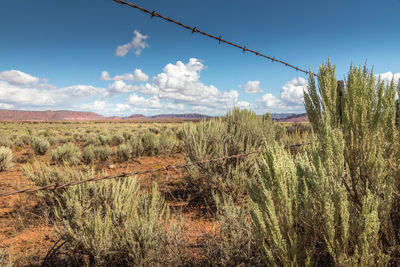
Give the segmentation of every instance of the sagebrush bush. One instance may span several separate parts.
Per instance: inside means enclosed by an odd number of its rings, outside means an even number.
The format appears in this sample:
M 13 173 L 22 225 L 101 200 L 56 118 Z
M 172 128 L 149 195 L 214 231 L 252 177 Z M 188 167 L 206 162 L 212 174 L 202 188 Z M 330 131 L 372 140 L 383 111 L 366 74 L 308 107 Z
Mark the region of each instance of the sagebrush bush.
M 177 141 L 174 133 L 168 130 L 165 130 L 159 137 L 159 148 L 160 152 L 165 154 L 169 154 L 173 152 L 177 146 Z
M 94 147 L 91 145 L 87 145 L 89 146 L 84 147 L 82 151 L 82 158 L 85 163 L 92 163 L 94 160 L 96 156 L 94 151 Z
M 31 142 L 31 146 L 34 151 L 37 155 L 43 155 L 47 152 L 50 147 L 50 143 L 49 142 L 45 137 L 41 136 L 35 136 L 37 137 L 32 137 Z
M 143 144 L 142 145 L 142 140 L 139 136 L 135 135 L 132 135 L 127 142 L 127 145 L 131 148 L 132 154 L 133 156 L 138 157 L 143 155 L 144 151 Z
M 266 119 L 258 116 L 253 111 L 243 110 L 236 108 L 227 113 L 224 119 L 220 117 L 202 121 L 198 123 L 186 123 L 183 127 L 183 131 L 184 151 L 186 160 L 192 162 L 255 151 L 260 148 L 263 140 L 270 142 L 275 139 L 274 123 L 270 117 Z M 244 196 L 246 189 L 246 181 L 253 176 L 254 170 L 254 156 L 243 157 L 243 158 L 227 160 L 200 166 L 195 166 L 188 168 L 188 174 L 187 181 L 188 188 L 192 190 L 192 201 L 201 201 L 208 205 L 213 206 L 214 202 L 212 195 L 214 191 L 220 194 L 224 193 L 229 194 L 236 200 Z
M 101 146 L 95 146 L 93 149 L 96 159 L 100 160 L 101 161 L 106 161 L 111 157 L 112 153 L 112 149 L 107 145 L 103 145 Z
M 128 145 L 123 144 L 119 146 L 116 153 L 119 161 L 122 162 L 128 161 L 132 156 L 132 150 L 130 146 Z
M 12 145 L 12 142 L 9 137 L 8 135 L 2 133 L 0 136 L 0 146 L 9 147 L 13 146 Z
M 168 238 L 165 224 L 168 217 L 168 209 L 155 183 L 153 185 L 151 193 L 140 192 L 138 184 L 134 178 L 127 178 L 122 180 L 103 181 L 94 183 L 87 183 L 72 187 L 62 193 L 62 204 L 56 208 L 56 214 L 64 230 L 59 232 L 60 237 L 65 241 L 70 255 L 77 262 L 83 262 L 85 258 L 89 260 L 88 266 L 151 266 L 163 263 L 167 249 L 167 242 Z
M 395 124 L 396 118 L 395 98 L 400 92 L 400 85 L 395 86 L 394 80 L 388 83 L 376 79 L 372 72 L 365 68 L 351 67 L 347 78 L 344 92 L 338 92 L 334 65 L 328 63 L 321 66 L 318 78 L 318 87 L 313 75 L 310 76 L 308 88 L 304 95 L 308 115 L 315 133 L 309 153 L 300 153 L 294 158 L 279 145 L 265 145 L 258 163 L 258 173 L 256 181 L 249 183 L 249 191 L 252 201 L 252 217 L 254 234 L 266 265 L 277 266 L 302 265 L 329 266 L 375 266 L 398 265 L 400 252 L 398 230 L 400 225 L 399 188 L 397 180 L 399 176 L 399 132 Z
M 94 177 L 94 169 L 86 167 L 80 168 L 73 167 L 67 166 L 61 166 L 53 167 L 48 164 L 43 163 L 39 162 L 35 162 L 32 164 L 28 164 L 23 166 L 22 170 L 24 174 L 35 186 L 39 187 L 52 184 L 64 184 L 73 181 L 89 179 L 89 178 Z M 44 190 L 36 192 L 36 195 L 42 200 L 41 202 L 47 209 L 52 216 L 53 212 L 53 209 L 56 203 L 62 201 L 59 197 L 61 193 L 67 189 L 58 189 L 54 191 L 50 190 Z
M 75 165 L 80 163 L 81 161 L 81 152 L 80 150 L 75 144 L 71 143 L 67 143 L 52 150 L 51 152 L 52 160 L 57 163 L 64 164 L 68 164 Z
M 214 198 L 216 205 L 216 217 L 219 228 L 219 232 L 207 244 L 206 255 L 204 255 L 206 259 L 204 263 L 211 266 L 236 266 L 242 264 L 246 266 L 261 266 L 261 254 L 256 245 L 253 235 L 251 224 L 250 212 L 247 203 L 238 204 L 228 195 L 219 196 L 215 193 Z
M 0 172 L 9 169 L 12 165 L 13 155 L 11 149 L 7 147 L 1 146 L 0 147 Z
M 109 142 L 111 146 L 117 146 L 123 143 L 124 143 L 125 140 L 122 134 L 113 134 L 115 135 L 111 135 L 113 136 L 111 137 Z
M 151 132 L 147 132 L 142 136 L 142 140 L 143 151 L 145 155 L 150 156 L 157 155 L 159 152 L 159 140 L 158 136 Z

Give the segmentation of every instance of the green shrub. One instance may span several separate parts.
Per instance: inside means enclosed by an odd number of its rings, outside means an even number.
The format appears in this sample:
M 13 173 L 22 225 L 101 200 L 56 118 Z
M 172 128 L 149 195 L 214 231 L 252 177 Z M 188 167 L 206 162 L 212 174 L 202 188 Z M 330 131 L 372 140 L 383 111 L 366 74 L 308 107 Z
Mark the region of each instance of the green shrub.
M 107 145 L 102 145 L 104 146 L 97 146 L 93 148 L 96 159 L 100 160 L 101 161 L 105 161 L 109 159 L 111 157 L 112 153 L 112 149 Z
M 351 67 L 346 82 L 346 89 L 340 95 L 337 90 L 335 68 L 329 62 L 320 67 L 318 82 L 319 91 L 314 76 L 310 76 L 308 88 L 305 94 L 306 109 L 315 134 L 309 153 L 299 153 L 294 160 L 282 147 L 275 145 L 271 147 L 264 145 L 261 157 L 258 161 L 258 171 L 257 180 L 249 185 L 249 191 L 252 201 L 252 218 L 255 237 L 266 265 L 277 266 L 298 265 L 333 266 L 379 266 L 399 264 L 399 240 L 397 232 L 400 226 L 400 203 L 398 179 L 400 172 L 399 163 L 400 157 L 399 133 L 396 124 L 396 111 L 395 98 L 400 92 L 400 85 L 395 86 L 394 81 L 388 83 L 376 80 L 372 72 L 365 68 Z
M 111 146 L 117 146 L 123 143 L 125 139 L 124 139 L 123 135 L 119 134 L 115 134 L 110 138 L 110 142 L 109 142 Z
M 24 174 L 35 186 L 40 187 L 52 184 L 64 184 L 73 181 L 89 179 L 89 178 L 94 177 L 94 169 L 85 167 L 80 169 L 66 166 L 53 167 L 47 164 L 38 162 L 34 162 L 33 164 L 28 164 L 23 167 L 22 170 Z M 36 195 L 42 200 L 41 202 L 47 209 L 51 216 L 53 215 L 53 209 L 57 202 L 61 201 L 63 200 L 59 198 L 60 194 L 67 188 L 52 190 L 44 190 L 36 192 Z
M 128 145 L 123 144 L 119 146 L 117 152 L 117 156 L 119 161 L 122 162 L 128 161 L 132 156 L 132 150 L 130 146 Z
M 138 157 L 143 155 L 144 151 L 143 145 L 142 143 L 142 139 L 136 135 L 132 135 L 127 142 L 127 144 L 131 149 L 133 157 L 134 156 Z
M 82 151 L 82 158 L 84 162 L 88 163 L 92 163 L 96 156 L 94 151 L 94 147 L 91 145 L 87 145 L 89 146 L 84 147 Z
M 72 143 L 67 143 L 52 150 L 51 152 L 52 160 L 57 163 L 75 165 L 80 163 L 81 161 L 81 153 L 78 147 Z
M 150 132 L 146 132 L 142 137 L 142 139 L 143 151 L 145 155 L 150 156 L 157 155 L 159 151 L 159 138 L 155 134 Z
M 72 187 L 62 193 L 62 205 L 57 206 L 56 213 L 64 230 L 59 232 L 60 237 L 66 242 L 66 247 L 69 254 L 77 262 L 82 262 L 86 257 L 89 266 L 149 266 L 166 263 L 163 260 L 167 247 L 167 235 L 165 223 L 168 217 L 168 209 L 155 184 L 153 184 L 152 193 L 139 192 L 139 186 L 135 179 L 128 178 L 121 180 L 104 181 L 93 183 L 87 183 Z
M 41 136 L 36 136 L 38 137 L 32 137 L 31 142 L 31 146 L 34 151 L 37 155 L 43 155 L 47 152 L 50 147 L 50 143 L 49 142 L 45 137 Z
M 159 137 L 159 148 L 161 153 L 168 154 L 174 152 L 174 150 L 177 146 L 177 141 L 175 136 L 171 131 L 165 130 Z
M 12 142 L 9 137 L 8 135 L 2 133 L 0 136 L 0 146 L 9 147 L 13 146 L 12 145 Z
M 216 118 L 208 120 L 204 120 L 198 123 L 188 123 L 183 126 L 184 144 L 184 151 L 186 160 L 192 162 L 239 154 L 257 150 L 259 149 L 263 140 L 270 142 L 275 139 L 274 125 L 271 119 L 263 119 L 251 111 L 235 108 L 227 113 L 224 118 Z M 192 196 L 192 201 L 196 202 L 201 201 L 210 206 L 214 206 L 214 201 L 212 197 L 213 192 L 230 194 L 236 200 L 241 198 L 245 195 L 246 187 L 246 181 L 253 176 L 254 170 L 254 155 L 242 158 L 216 162 L 188 168 L 187 184 Z
M 208 244 L 208 248 L 206 251 L 207 265 L 220 266 L 237 266 L 238 264 L 242 264 L 246 266 L 261 266 L 261 256 L 260 252 L 256 246 L 251 226 L 251 219 L 249 215 L 249 209 L 247 203 L 237 205 L 229 195 L 222 196 L 214 195 L 217 210 L 216 217 L 219 227 L 219 233 Z
M 12 165 L 13 155 L 11 149 L 7 147 L 1 146 L 0 147 L 0 172 L 9 169 Z
M 99 144 L 105 146 L 103 145 L 108 145 L 110 143 L 110 139 L 109 136 L 103 135 L 98 135 L 97 138 L 96 144 Z

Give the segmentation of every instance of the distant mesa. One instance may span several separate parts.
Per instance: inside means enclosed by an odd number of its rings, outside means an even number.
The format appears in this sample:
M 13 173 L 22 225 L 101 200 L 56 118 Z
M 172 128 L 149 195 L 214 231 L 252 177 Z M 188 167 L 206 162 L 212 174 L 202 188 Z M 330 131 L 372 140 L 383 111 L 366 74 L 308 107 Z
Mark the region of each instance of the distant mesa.
M 27 111 L 23 110 L 10 110 L 0 109 L 0 121 L 30 121 L 35 122 L 58 121 L 91 121 L 114 120 L 150 121 L 199 121 L 197 120 L 212 118 L 212 116 L 197 113 L 177 114 L 162 114 L 150 116 L 146 116 L 142 114 L 135 114 L 125 117 L 114 116 L 106 117 L 93 112 L 74 111 L 64 110 Z M 283 113 L 272 113 L 271 115 L 274 120 L 282 122 L 308 121 L 308 118 L 306 114 Z

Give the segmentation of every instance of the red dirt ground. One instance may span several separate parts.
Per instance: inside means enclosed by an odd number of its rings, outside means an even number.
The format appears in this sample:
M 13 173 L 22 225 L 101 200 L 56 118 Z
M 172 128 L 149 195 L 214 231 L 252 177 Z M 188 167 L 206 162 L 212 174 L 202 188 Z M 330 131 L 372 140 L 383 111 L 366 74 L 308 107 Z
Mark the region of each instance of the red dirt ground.
M 14 264 L 20 266 L 36 265 L 41 264 L 46 254 L 55 244 L 57 237 L 54 228 L 35 208 L 37 204 L 36 197 L 32 194 L 20 194 L 12 196 L 0 198 L 0 250 L 6 248 L 9 255 Z M 187 202 L 172 192 L 179 191 L 185 173 L 183 169 L 179 170 L 171 170 L 138 177 L 143 188 L 149 188 L 153 180 L 159 184 L 159 189 L 165 195 L 166 199 L 172 210 L 172 219 L 177 218 L 178 213 L 182 218 L 182 224 L 184 231 L 184 236 L 188 244 L 195 246 L 205 235 L 212 235 L 216 233 L 217 224 L 206 218 L 197 208 L 187 208 Z M 110 162 L 95 167 L 99 170 L 105 170 L 109 174 L 153 169 L 185 162 L 180 153 L 167 156 L 144 157 L 134 161 L 119 164 Z M 0 193 L 7 192 L 29 187 L 30 183 L 23 174 L 22 168 L 26 163 L 18 163 L 26 161 L 32 162 L 34 157 L 32 151 L 28 148 L 24 148 L 14 152 L 14 166 L 8 170 L 0 173 Z M 50 162 L 49 155 L 36 157 L 37 160 Z M 116 168 L 109 169 L 110 164 L 114 164 Z M 196 254 L 193 250 L 192 256 Z

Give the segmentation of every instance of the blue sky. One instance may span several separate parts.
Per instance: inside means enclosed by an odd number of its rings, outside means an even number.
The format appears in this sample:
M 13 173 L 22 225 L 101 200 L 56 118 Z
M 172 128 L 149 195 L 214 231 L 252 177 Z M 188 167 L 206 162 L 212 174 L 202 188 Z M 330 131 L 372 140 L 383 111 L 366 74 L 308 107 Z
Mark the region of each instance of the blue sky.
M 228 108 L 235 106 L 250 108 L 261 114 L 268 112 L 304 112 L 302 101 L 302 91 L 306 84 L 306 76 L 291 69 L 226 45 L 166 22 L 110 0 L 67 1 L 29 0 L 0 2 L 0 109 L 24 109 L 29 110 L 60 109 L 93 111 L 105 115 L 116 115 L 174 113 L 187 113 L 224 114 Z M 384 78 L 400 78 L 400 20 L 398 16 L 400 9 L 400 0 L 362 1 L 287 1 L 283 0 L 253 1 L 221 0 L 217 1 L 149 0 L 135 0 L 134 3 L 210 33 L 306 69 L 317 71 L 319 65 L 329 57 L 336 66 L 338 78 L 342 79 L 347 72 L 351 63 L 359 65 L 365 62 Z

